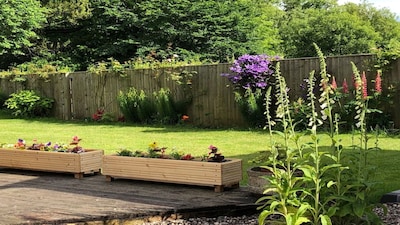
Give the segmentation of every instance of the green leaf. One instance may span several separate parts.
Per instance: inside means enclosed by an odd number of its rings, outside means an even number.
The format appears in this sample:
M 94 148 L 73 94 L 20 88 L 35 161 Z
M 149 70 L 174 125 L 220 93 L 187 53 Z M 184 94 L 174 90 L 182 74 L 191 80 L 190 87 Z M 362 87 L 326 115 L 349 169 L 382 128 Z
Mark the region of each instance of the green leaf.
M 258 217 L 258 223 L 261 224 L 265 224 L 265 220 L 266 220 L 268 216 L 272 215 L 272 212 L 267 210 L 263 210 Z
M 326 215 L 320 215 L 321 224 L 324 225 L 332 225 L 332 223 L 330 217 Z
M 337 183 L 333 181 L 329 181 L 327 184 L 328 189 L 329 188 Z
M 365 204 L 363 203 L 364 202 L 358 201 L 354 203 L 353 206 L 353 210 L 354 214 L 360 218 L 363 216 L 365 208 Z
M 321 174 L 325 173 L 326 171 L 330 169 L 335 168 L 341 167 L 341 164 L 332 164 L 325 166 L 321 168 Z
M 315 168 L 314 168 L 310 166 L 306 166 L 298 168 L 303 172 L 303 173 L 305 177 L 312 178 L 315 173 Z
M 300 217 L 298 218 L 297 218 L 294 224 L 297 225 L 302 225 L 300 224 L 311 222 L 309 218 L 305 217 Z

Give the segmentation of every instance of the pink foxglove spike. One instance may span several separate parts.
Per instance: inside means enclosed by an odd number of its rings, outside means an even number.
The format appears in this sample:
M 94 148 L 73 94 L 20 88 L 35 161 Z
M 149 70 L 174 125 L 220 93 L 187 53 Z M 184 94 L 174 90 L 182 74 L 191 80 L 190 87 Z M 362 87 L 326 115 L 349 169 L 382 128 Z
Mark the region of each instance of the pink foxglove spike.
M 381 94 L 382 92 L 381 82 L 382 82 L 380 73 L 378 70 L 375 80 L 375 91 L 376 93 Z
M 342 84 L 343 90 L 343 92 L 346 94 L 350 93 L 349 92 L 348 86 L 346 78 L 345 77 Z
M 368 95 L 367 88 L 367 81 L 365 72 L 363 72 L 362 76 L 361 80 L 362 78 L 362 93 L 363 99 L 367 99 Z

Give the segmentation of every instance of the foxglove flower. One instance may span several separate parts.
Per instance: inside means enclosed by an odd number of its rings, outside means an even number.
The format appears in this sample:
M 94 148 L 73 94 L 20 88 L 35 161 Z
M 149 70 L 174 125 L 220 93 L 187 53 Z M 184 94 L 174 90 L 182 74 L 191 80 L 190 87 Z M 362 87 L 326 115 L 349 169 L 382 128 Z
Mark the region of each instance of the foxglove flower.
M 352 77 L 353 83 L 355 90 L 358 90 L 359 86 L 359 84 L 357 80 L 355 78 L 354 73 Z
M 349 92 L 348 86 L 346 78 L 345 77 L 342 84 L 343 92 L 343 93 L 348 94 Z
M 382 92 L 381 81 L 381 76 L 379 71 L 378 70 L 375 80 L 375 92 L 379 94 L 383 93 Z
M 332 90 L 336 90 L 337 88 L 337 84 L 334 76 L 333 75 L 331 86 Z
M 366 77 L 365 72 L 363 72 L 362 76 L 361 80 L 362 78 L 362 93 L 363 99 L 367 99 L 368 95 L 367 90 L 367 81 Z

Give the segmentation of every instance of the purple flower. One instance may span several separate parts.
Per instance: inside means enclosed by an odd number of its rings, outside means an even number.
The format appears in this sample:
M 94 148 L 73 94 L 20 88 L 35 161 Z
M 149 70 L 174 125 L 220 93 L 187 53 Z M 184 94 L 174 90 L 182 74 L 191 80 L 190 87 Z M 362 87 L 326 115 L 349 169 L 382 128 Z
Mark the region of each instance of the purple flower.
M 268 85 L 268 79 L 274 72 L 271 61 L 276 60 L 281 58 L 277 57 L 271 57 L 263 54 L 261 55 L 250 55 L 246 54 L 241 56 L 236 60 L 230 68 L 231 74 L 221 74 L 221 76 L 226 76 L 233 85 L 238 88 L 249 89 L 249 88 L 253 90 L 258 89 L 265 89 Z

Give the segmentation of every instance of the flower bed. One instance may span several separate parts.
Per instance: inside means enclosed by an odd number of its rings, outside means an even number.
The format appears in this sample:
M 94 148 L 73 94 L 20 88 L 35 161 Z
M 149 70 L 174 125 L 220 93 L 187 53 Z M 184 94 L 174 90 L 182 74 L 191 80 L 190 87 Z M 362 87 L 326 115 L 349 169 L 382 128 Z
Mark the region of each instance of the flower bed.
M 111 181 L 116 178 L 118 178 L 162 182 L 183 184 L 205 186 L 212 186 L 216 192 L 222 192 L 225 187 L 238 187 L 242 177 L 242 161 L 239 159 L 225 159 L 220 161 L 210 160 L 204 160 L 202 161 L 191 158 L 191 160 L 176 160 L 169 158 L 130 157 L 117 155 L 103 155 L 103 161 L 102 174 L 105 175 L 107 180 Z
M 73 173 L 74 177 L 79 179 L 83 177 L 84 174 L 100 173 L 102 164 L 103 150 L 95 150 L 87 149 L 83 150 L 83 148 L 79 146 L 77 142 L 72 142 L 70 143 L 76 146 L 68 150 L 60 146 L 56 152 L 54 147 L 51 147 L 47 144 L 37 144 L 35 143 L 31 146 L 27 148 L 24 141 L 20 139 L 14 146 L 12 149 L 4 148 L 0 148 L 0 167 L 29 170 L 52 172 Z
M 96 173 L 100 172 L 102 160 L 103 152 L 102 150 L 85 150 L 85 152 L 77 154 L 75 153 L 55 152 L 45 151 L 23 150 L 17 149 L 6 149 L 0 148 L 0 167 L 14 168 L 17 169 L 32 170 L 54 172 L 73 173 L 75 178 L 83 178 L 83 175 L 87 173 Z
M 214 186 L 216 192 L 221 192 L 226 187 L 238 186 L 242 178 L 242 163 L 240 159 L 229 159 L 221 163 L 215 162 L 211 162 L 190 160 L 174 160 L 155 158 L 151 158 L 129 157 L 113 155 L 103 155 L 103 161 L 102 174 L 105 175 L 107 180 L 110 181 L 116 178 L 120 178 L 140 180 L 173 183 L 194 185 L 207 186 Z

